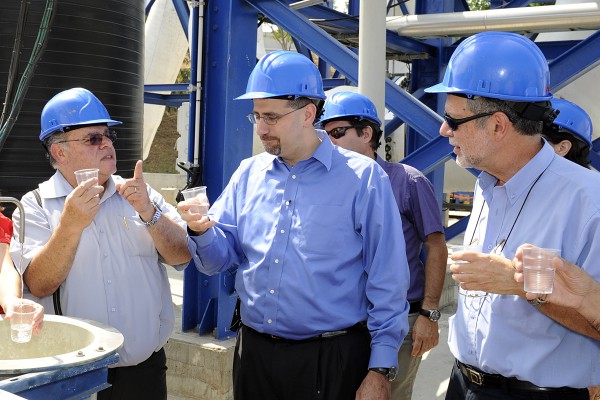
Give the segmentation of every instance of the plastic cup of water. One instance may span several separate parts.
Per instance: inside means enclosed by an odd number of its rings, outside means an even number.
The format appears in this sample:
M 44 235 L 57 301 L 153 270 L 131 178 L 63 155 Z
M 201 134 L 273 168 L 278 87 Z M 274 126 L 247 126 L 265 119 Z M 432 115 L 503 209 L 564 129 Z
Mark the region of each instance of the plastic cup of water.
M 90 168 L 92 169 L 84 169 L 76 171 L 75 172 L 77 183 L 79 185 L 83 182 L 92 178 L 98 178 L 99 169 L 95 168 Z
M 198 213 L 204 216 L 208 215 L 209 206 L 209 202 L 206 193 L 206 186 L 200 186 L 198 187 L 191 188 L 184 190 L 181 192 L 185 200 L 192 200 L 194 206 L 190 207 L 189 212 L 194 213 Z
M 451 265 L 452 264 L 457 264 L 468 263 L 468 261 L 460 260 L 453 260 L 449 257 L 455 253 L 464 252 L 475 252 L 482 253 L 482 246 L 476 245 L 448 245 L 448 257 L 447 264 Z
M 24 299 L 19 299 L 12 304 L 12 314 L 10 318 L 11 334 L 11 340 L 16 343 L 26 343 L 31 340 L 33 323 L 35 314 L 38 309 L 39 305 L 30 300 Z
M 560 257 L 561 253 L 559 249 L 531 247 L 523 248 L 523 264 L 524 290 L 529 293 L 546 294 L 552 293 L 555 272 L 555 268 L 552 263 L 553 257 Z
M 451 259 L 451 256 L 456 253 L 463 252 L 472 252 L 483 253 L 482 246 L 478 245 L 448 245 L 448 259 L 447 261 L 448 267 L 453 264 L 465 264 L 469 262 L 461 259 L 455 260 Z M 467 290 L 462 288 L 459 283 L 457 283 L 458 289 L 458 294 L 462 296 L 471 297 L 483 297 L 488 293 L 484 291 L 472 290 Z

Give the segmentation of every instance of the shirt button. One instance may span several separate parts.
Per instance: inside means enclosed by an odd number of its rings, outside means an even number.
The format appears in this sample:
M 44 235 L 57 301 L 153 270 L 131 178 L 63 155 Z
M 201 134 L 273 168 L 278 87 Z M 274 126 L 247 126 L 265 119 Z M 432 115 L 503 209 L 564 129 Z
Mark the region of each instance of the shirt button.
M 116 308 L 112 308 L 111 311 L 114 312 L 116 311 Z
M 110 284 L 112 283 L 112 280 L 107 280 L 107 283 Z
M 285 233 L 285 230 L 282 229 L 281 231 L 280 229 L 280 233 L 283 234 Z
M 270 290 L 270 294 L 274 294 L 276 292 L 274 290 Z
M 292 179 L 296 179 L 296 175 L 292 175 Z
M 108 255 L 107 253 L 104 253 L 104 256 L 105 258 L 109 256 Z
M 289 199 L 288 202 L 287 200 L 285 204 L 289 206 L 291 203 L 291 202 Z
M 279 259 L 275 259 L 274 261 L 277 265 L 279 263 Z
M 272 323 L 272 320 L 270 319 L 269 318 L 267 322 L 270 324 Z
M 488 245 L 487 248 L 489 250 L 493 249 L 492 248 L 492 245 Z

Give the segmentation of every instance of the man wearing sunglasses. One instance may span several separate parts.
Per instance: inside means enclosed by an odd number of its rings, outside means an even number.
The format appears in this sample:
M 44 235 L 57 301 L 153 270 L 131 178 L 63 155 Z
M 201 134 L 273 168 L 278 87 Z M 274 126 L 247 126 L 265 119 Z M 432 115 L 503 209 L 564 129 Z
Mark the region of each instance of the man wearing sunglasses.
M 375 161 L 382 167 L 389 177 L 401 218 L 410 272 L 410 282 L 408 298 L 410 304 L 409 319 L 409 331 L 403 342 L 398 354 L 399 374 L 392 383 L 392 400 L 411 400 L 413 385 L 422 355 L 438 344 L 439 336 L 437 321 L 440 317 L 439 304 L 446 270 L 447 250 L 441 216 L 441 210 L 430 182 L 420 171 L 407 165 L 385 161 L 376 153 L 382 135 L 381 124 L 375 107 L 371 100 L 362 94 L 350 92 L 338 92 L 331 95 L 325 103 L 325 112 L 320 122 L 334 144 L 366 156 Z M 420 258 L 421 249 L 424 245 L 426 252 L 426 261 L 424 265 Z
M 518 247 L 525 243 L 547 248 L 560 249 L 562 258 L 579 265 L 596 280 L 600 280 L 600 241 L 600 175 L 558 156 L 542 136 L 543 126 L 553 123 L 557 113 L 551 105 L 550 76 L 547 60 L 537 45 L 524 36 L 503 32 L 483 32 L 467 38 L 458 45 L 449 62 L 442 82 L 425 90 L 430 93 L 446 93 L 444 122 L 439 133 L 450 140 L 459 165 L 482 170 L 476 183 L 473 210 L 465 235 L 465 244 L 481 245 L 484 253 L 465 253 L 464 263 L 452 265 L 453 277 L 466 292 L 481 291 L 482 296 L 459 295 L 457 313 L 450 319 L 449 346 L 456 359 L 446 396 L 447 400 L 470 399 L 589 399 L 587 387 L 600 384 L 600 345 L 593 338 L 597 333 L 577 311 L 557 305 L 527 300 L 522 283 L 514 280 L 513 258 Z
M 116 152 L 113 144 L 117 135 L 110 128 L 122 122 L 111 119 L 105 107 L 94 94 L 84 88 L 74 88 L 58 93 L 42 109 L 40 138 L 56 174 L 23 197 L 24 219 L 17 210 L 13 216 L 17 233 L 22 222 L 26 225 L 22 260 L 19 240 L 12 240 L 11 251 L 13 262 L 24 269 L 24 280 L 33 298 L 45 306 L 46 312 L 95 320 L 117 328 L 124 336 L 124 343 L 119 352 L 120 359 L 115 368 L 109 368 L 108 381 L 113 386 L 98 393 L 98 399 L 166 399 L 166 359 L 163 347 L 170 335 L 174 324 L 174 314 L 166 268 L 167 263 L 183 270 L 191 258 L 186 243 L 185 225 L 174 208 L 144 182 L 141 160 L 136 163 L 133 178 L 125 179 L 116 175 Z M 77 184 L 75 170 L 98 168 L 98 176 Z
M 396 375 L 398 348 L 407 331 L 408 304 L 406 298 L 409 277 L 400 219 L 387 175 L 378 165 L 357 154 L 333 145 L 325 132 L 313 127 L 325 98 L 321 77 L 315 64 L 302 54 L 281 51 L 270 53 L 261 59 L 250 76 L 246 93 L 237 99 L 253 99 L 253 112 L 248 117 L 267 152 L 243 161 L 220 196 L 211 207 L 208 217 L 184 212 L 183 217 L 188 223 L 190 250 L 200 271 L 211 275 L 237 267 L 235 288 L 240 298 L 241 326 L 238 332 L 233 368 L 234 400 L 390 399 L 390 383 Z M 185 212 L 192 204 L 183 201 L 178 207 Z

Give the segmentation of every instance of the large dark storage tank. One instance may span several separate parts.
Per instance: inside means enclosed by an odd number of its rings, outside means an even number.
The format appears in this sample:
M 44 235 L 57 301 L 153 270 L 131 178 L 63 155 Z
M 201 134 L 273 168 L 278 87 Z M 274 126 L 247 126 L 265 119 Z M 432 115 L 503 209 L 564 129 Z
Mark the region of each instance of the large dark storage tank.
M 115 144 L 118 160 L 118 173 L 127 177 L 132 176 L 135 163 L 142 155 L 144 2 L 139 0 L 57 0 L 57 6 L 48 44 L 32 80 L 18 118 L 0 153 L 0 189 L 4 195 L 20 198 L 24 193 L 35 188 L 55 172 L 49 164 L 39 140 L 41 111 L 45 103 L 58 92 L 73 87 L 84 87 L 92 91 L 106 106 L 112 118 L 125 122 L 115 129 L 118 133 L 118 139 Z M 4 101 L 21 0 L 1 0 L 0 5 L 0 98 Z M 32 0 L 24 34 L 24 46 L 20 61 L 19 78 L 28 62 L 32 47 L 35 42 L 46 1 Z

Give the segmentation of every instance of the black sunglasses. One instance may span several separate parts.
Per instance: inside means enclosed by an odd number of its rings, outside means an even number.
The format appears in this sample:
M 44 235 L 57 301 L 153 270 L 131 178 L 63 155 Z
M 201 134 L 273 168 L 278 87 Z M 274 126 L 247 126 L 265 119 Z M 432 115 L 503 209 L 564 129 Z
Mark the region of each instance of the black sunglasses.
M 97 146 L 101 145 L 105 137 L 109 139 L 113 144 L 117 138 L 117 134 L 114 130 L 110 130 L 106 133 L 91 133 L 86 137 L 81 139 L 77 139 L 65 140 L 57 142 L 55 143 L 63 143 L 68 142 L 81 141 L 89 145 L 93 146 Z
M 487 112 L 489 113 L 484 113 L 478 114 L 468 117 L 459 119 L 455 119 L 451 117 L 445 113 L 443 117 L 445 121 L 448 125 L 452 131 L 454 131 L 458 129 L 459 125 L 470 121 L 488 116 L 490 116 L 494 114 L 494 112 Z
M 354 128 L 353 126 L 346 126 L 342 127 L 337 127 L 332 129 L 328 131 L 326 131 L 328 135 L 332 136 L 334 139 L 338 139 L 342 137 L 346 134 L 346 130 Z

